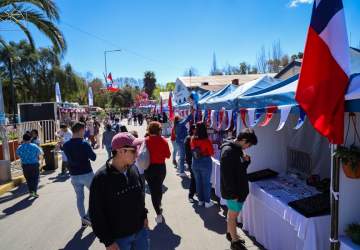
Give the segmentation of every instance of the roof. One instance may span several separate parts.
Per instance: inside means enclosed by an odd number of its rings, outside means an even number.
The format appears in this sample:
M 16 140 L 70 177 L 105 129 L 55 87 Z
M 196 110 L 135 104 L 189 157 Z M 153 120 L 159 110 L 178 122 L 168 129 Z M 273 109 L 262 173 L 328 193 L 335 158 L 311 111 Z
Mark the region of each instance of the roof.
M 287 72 L 292 68 L 296 66 L 301 67 L 302 61 L 302 59 L 298 59 L 291 61 L 288 65 L 284 67 L 281 71 L 274 76 L 274 78 L 281 78 L 281 76 L 285 74 Z
M 244 75 L 226 75 L 206 76 L 202 76 L 184 77 L 180 77 L 175 81 L 179 81 L 187 87 L 201 87 L 202 89 L 211 90 L 219 89 L 224 86 L 228 84 L 232 83 L 233 80 L 238 80 L 240 86 L 241 85 L 245 83 L 259 78 L 265 75 L 266 74 L 246 74 Z M 202 83 L 205 83 L 206 81 L 207 85 L 202 85 Z

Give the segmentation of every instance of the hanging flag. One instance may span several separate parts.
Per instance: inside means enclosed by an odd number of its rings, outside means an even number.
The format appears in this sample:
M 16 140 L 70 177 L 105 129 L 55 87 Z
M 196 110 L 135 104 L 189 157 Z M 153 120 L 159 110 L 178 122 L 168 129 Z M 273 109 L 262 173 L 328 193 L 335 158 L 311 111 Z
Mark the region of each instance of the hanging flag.
M 237 130 L 237 124 L 238 120 L 237 122 L 238 117 L 238 113 L 237 112 L 233 112 L 233 119 L 232 117 L 233 123 L 233 130 Z
M 266 109 L 266 113 L 264 121 L 259 125 L 262 127 L 263 127 L 267 126 L 270 122 L 274 114 L 277 110 L 277 107 L 275 106 L 271 106 Z
M 254 124 L 251 126 L 254 127 L 257 125 L 265 111 L 265 109 L 261 108 L 260 109 L 256 109 L 255 112 L 255 117 Z
M 247 128 L 246 120 L 246 116 L 247 110 L 245 109 L 240 109 L 241 119 L 244 127 Z
M 307 38 L 299 81 L 296 94 L 296 99 L 309 118 L 310 122 L 319 133 L 328 138 L 331 143 L 336 144 L 342 144 L 344 132 L 344 98 L 346 90 L 348 86 L 350 71 L 350 65 L 349 46 L 342 0 L 318 0 L 314 2 L 312 16 Z
M 61 94 L 60 87 L 58 82 L 56 82 L 55 87 L 56 103 L 60 103 L 62 102 L 61 98 Z
M 113 82 L 113 80 L 111 72 L 110 72 L 107 77 L 108 81 L 109 79 L 112 84 Z
M 250 109 L 247 109 L 248 116 L 249 126 L 251 127 L 255 126 L 255 113 L 256 109 L 252 108 L 248 108 Z
M 299 112 L 299 116 L 296 126 L 295 125 L 294 129 L 297 130 L 302 127 L 302 126 L 304 123 L 306 116 L 305 112 L 304 112 L 301 108 Z
M 211 110 L 210 119 L 210 128 L 215 128 L 216 126 L 216 112 L 215 110 Z
M 227 117 L 228 117 L 227 121 L 227 125 L 225 130 L 229 130 L 231 129 L 231 125 L 233 124 L 232 120 L 233 114 L 232 115 L 232 110 L 227 110 Z
M 289 115 L 291 110 L 291 106 L 280 106 L 278 107 L 280 111 L 280 122 L 278 128 L 277 127 L 276 131 L 280 131 L 284 126 Z
M 225 111 L 222 107 L 222 109 L 220 109 L 218 116 L 218 118 L 217 129 L 220 130 L 222 129 L 223 120 L 225 119 Z
M 161 95 L 160 97 L 160 114 L 164 113 L 163 112 L 163 101 Z
M 212 115 L 211 111 L 212 112 L 209 108 L 207 111 L 207 115 L 206 122 L 208 126 L 210 125 L 211 121 L 211 115 L 212 117 L 211 113 Z
M 94 105 L 93 100 L 93 92 L 91 87 L 89 87 L 88 90 L 88 104 L 89 106 L 93 106 Z
M 173 96 L 172 91 L 170 91 L 169 96 L 168 102 L 169 114 L 169 118 L 172 122 L 174 119 L 174 112 L 172 102 L 172 98 Z

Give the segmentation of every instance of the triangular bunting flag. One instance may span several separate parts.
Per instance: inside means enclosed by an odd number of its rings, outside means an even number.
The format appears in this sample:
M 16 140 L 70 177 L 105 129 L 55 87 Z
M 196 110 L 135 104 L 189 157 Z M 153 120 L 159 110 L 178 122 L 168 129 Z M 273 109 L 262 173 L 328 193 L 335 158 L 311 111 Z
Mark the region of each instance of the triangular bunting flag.
M 256 109 L 252 108 L 248 108 L 250 109 L 247 109 L 248 115 L 249 126 L 252 127 L 256 126 L 255 125 L 255 113 Z
M 244 127 L 248 127 L 246 123 L 246 116 L 247 110 L 245 109 L 240 109 L 241 119 Z
M 306 118 L 306 116 L 305 112 L 301 109 L 300 109 L 298 121 L 295 127 L 293 128 L 296 130 L 297 130 L 303 126 L 301 125 L 303 125 Z
M 275 106 L 271 106 L 273 107 L 268 107 L 266 110 L 266 115 L 264 121 L 259 125 L 262 127 L 263 127 L 267 126 L 270 122 L 272 118 L 274 113 L 277 111 L 277 107 Z
M 284 126 L 289 115 L 291 110 L 291 106 L 279 106 L 279 109 L 281 113 L 279 126 L 278 127 L 276 130 L 276 131 L 280 131 Z
M 227 113 L 227 119 L 228 117 L 227 121 L 227 125 L 225 130 L 229 130 L 231 128 L 232 122 L 232 115 L 233 117 L 232 112 L 232 110 L 228 110 L 226 111 Z

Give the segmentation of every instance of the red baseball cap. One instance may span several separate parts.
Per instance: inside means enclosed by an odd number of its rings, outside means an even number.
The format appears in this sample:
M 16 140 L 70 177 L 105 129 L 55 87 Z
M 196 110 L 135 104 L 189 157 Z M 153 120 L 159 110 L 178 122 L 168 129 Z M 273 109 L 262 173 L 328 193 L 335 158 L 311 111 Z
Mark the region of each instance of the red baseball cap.
M 112 140 L 111 147 L 112 145 L 112 150 L 114 150 L 127 147 L 137 148 L 137 146 L 141 144 L 143 140 L 135 138 L 131 133 L 126 132 L 122 132 L 115 135 Z

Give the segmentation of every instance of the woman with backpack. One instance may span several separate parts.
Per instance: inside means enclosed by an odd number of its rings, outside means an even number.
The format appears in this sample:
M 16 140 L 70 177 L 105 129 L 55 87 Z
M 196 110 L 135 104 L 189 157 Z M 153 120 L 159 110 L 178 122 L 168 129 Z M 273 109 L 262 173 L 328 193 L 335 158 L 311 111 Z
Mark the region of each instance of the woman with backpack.
M 192 170 L 195 176 L 196 188 L 199 200 L 198 205 L 201 206 L 205 203 L 205 207 L 208 208 L 215 204 L 210 200 L 211 186 L 210 179 L 211 181 L 212 163 L 211 156 L 213 156 L 214 152 L 212 144 L 208 137 L 207 130 L 205 123 L 199 121 L 196 125 L 195 133 L 191 140 L 191 148 L 193 155 Z
M 146 146 L 149 152 L 150 158 L 150 163 L 149 167 L 145 171 L 145 178 L 148 184 L 150 190 L 152 202 L 157 215 L 156 219 L 155 219 L 157 223 L 163 223 L 163 218 L 161 205 L 162 197 L 162 185 L 166 175 L 166 170 L 165 159 L 170 157 L 171 155 L 168 143 L 167 143 L 166 139 L 161 136 L 161 132 L 162 130 L 160 122 L 150 122 L 148 129 L 148 135 L 145 140 Z

